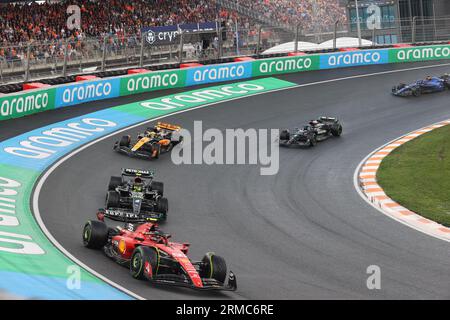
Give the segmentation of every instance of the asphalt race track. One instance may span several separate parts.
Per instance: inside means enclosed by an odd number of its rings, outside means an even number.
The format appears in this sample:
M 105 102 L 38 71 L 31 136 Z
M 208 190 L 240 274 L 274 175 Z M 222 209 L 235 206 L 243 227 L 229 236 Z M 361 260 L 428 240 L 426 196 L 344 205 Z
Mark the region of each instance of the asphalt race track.
M 241 165 L 237 166 L 173 165 L 168 154 L 153 162 L 128 158 L 111 151 L 117 136 L 101 141 L 66 161 L 49 176 L 40 194 L 39 207 L 44 223 L 58 242 L 82 262 L 118 284 L 147 299 L 197 299 L 220 298 L 251 299 L 450 299 L 450 244 L 428 236 L 386 217 L 366 203 L 355 191 L 353 174 L 360 161 L 375 148 L 405 133 L 432 123 L 450 118 L 450 92 L 408 99 L 396 98 L 390 95 L 391 86 L 400 82 L 409 82 L 429 74 L 439 75 L 450 70 L 450 65 L 438 67 L 385 74 L 325 83 L 265 94 L 179 114 L 165 119 L 191 130 L 194 120 L 203 120 L 203 128 L 292 128 L 320 115 L 337 116 L 343 121 L 343 137 L 322 142 L 312 149 L 280 149 L 280 172 L 274 176 L 260 176 L 258 166 Z M 214 251 L 226 258 L 229 268 L 237 274 L 238 291 L 231 293 L 201 293 L 183 288 L 158 288 L 131 278 L 127 270 L 104 257 L 101 252 L 85 249 L 81 242 L 81 230 L 86 220 L 95 218 L 96 209 L 103 206 L 107 183 L 111 175 L 117 175 L 121 167 L 154 168 L 157 180 L 164 181 L 170 204 L 169 219 L 162 229 L 174 235 L 174 239 L 191 243 L 191 257 L 200 259 L 206 251 Z M 22 131 L 86 112 L 128 102 L 120 99 L 98 102 L 87 108 L 67 108 L 59 114 L 52 112 L 32 117 L 34 121 L 21 119 Z M 299 83 L 305 83 L 354 75 L 389 70 L 392 66 L 383 66 L 288 75 L 280 78 Z M 381 267 L 381 290 L 368 290 L 366 286 L 367 268 L 370 264 Z M 142 100 L 156 95 L 152 93 L 132 98 Z M 404 64 L 394 68 L 412 68 L 420 65 Z M 133 135 L 147 126 L 130 130 Z M 166 91 L 157 95 L 171 94 Z

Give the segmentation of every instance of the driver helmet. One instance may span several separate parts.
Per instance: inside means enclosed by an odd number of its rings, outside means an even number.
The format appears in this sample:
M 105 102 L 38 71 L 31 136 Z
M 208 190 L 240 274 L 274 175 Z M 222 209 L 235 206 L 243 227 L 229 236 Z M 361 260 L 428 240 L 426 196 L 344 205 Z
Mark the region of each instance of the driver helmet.
M 426 79 L 427 80 L 432 80 L 432 77 L 431 76 L 427 76 Z
M 318 125 L 319 123 L 319 121 L 315 120 L 311 120 L 309 123 L 310 125 L 314 127 Z
M 143 190 L 144 184 L 141 178 L 140 177 L 136 177 L 134 180 L 133 189 L 134 192 L 142 192 Z

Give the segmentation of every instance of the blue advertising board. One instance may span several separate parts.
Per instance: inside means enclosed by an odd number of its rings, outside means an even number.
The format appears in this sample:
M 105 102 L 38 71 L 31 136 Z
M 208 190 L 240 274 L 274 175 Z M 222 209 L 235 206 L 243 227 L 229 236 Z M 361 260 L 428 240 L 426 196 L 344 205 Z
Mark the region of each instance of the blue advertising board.
M 63 86 L 56 89 L 55 108 L 59 108 L 74 105 L 91 101 L 95 101 L 117 97 L 120 95 L 120 79 L 116 78 L 116 79 L 89 81 Z
M 363 50 L 343 52 L 321 55 L 320 58 L 320 69 L 327 69 L 347 67 L 370 65 L 385 64 L 389 62 L 388 50 L 383 49 L 379 50 Z
M 234 80 L 250 78 L 252 77 L 252 62 L 243 62 L 233 63 L 218 65 L 213 65 L 195 68 L 187 69 L 186 82 L 186 86 L 190 86 L 195 85 Z

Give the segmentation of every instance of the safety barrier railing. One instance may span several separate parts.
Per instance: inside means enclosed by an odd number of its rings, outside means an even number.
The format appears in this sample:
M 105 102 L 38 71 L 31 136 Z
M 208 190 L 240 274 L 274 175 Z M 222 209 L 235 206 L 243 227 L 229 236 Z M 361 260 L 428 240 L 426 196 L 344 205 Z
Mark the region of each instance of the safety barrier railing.
M 69 75 L 135 67 L 149 67 L 161 64 L 178 63 L 239 56 L 258 55 L 268 49 L 283 43 L 294 42 L 293 51 L 306 50 L 297 44 L 300 41 L 317 43 L 333 40 L 331 48 L 337 47 L 336 39 L 343 37 L 358 37 L 357 23 L 338 20 L 331 24 L 312 23 L 307 25 L 299 24 L 289 30 L 278 27 L 248 24 L 244 27 L 233 21 L 217 24 L 221 26 L 214 31 L 197 32 L 195 36 L 181 32 L 177 40 L 167 44 L 150 44 L 147 40 L 147 34 L 139 35 L 107 35 L 95 38 L 75 39 L 63 39 L 55 41 L 22 43 L 15 45 L 0 47 L 0 84 L 29 81 L 46 78 L 65 77 Z M 361 38 L 377 45 L 427 42 L 450 41 L 450 17 L 432 18 L 414 17 L 410 19 L 394 20 L 378 20 L 360 22 Z

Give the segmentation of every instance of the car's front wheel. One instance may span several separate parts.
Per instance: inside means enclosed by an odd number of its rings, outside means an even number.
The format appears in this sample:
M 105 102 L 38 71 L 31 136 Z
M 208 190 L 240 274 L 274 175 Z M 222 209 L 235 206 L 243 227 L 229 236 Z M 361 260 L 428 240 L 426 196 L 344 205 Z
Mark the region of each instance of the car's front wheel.
M 331 132 L 333 136 L 337 137 L 341 136 L 342 132 L 343 128 L 342 130 L 342 125 L 340 125 L 336 126 L 337 127 L 331 129 Z
M 122 136 L 120 141 L 119 144 L 120 147 L 129 147 L 131 142 L 131 140 L 130 136 Z
M 211 252 L 209 252 L 203 257 L 201 266 L 199 272 L 201 278 L 211 278 L 216 280 L 220 282 L 220 283 L 224 283 L 226 278 L 227 272 L 227 268 L 226 264 L 225 259 Z
M 120 196 L 119 195 L 116 191 L 108 191 L 106 199 L 106 207 L 107 209 L 111 208 L 115 208 L 119 207 Z

